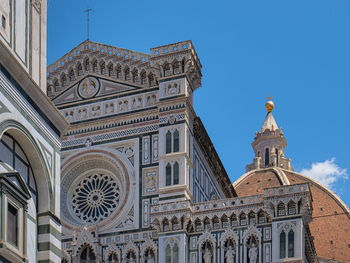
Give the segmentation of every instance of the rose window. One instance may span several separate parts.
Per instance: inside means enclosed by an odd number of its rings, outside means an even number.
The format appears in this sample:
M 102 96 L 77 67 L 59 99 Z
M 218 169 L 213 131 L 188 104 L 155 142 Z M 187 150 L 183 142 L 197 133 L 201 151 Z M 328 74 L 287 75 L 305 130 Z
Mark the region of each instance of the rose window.
M 118 206 L 120 198 L 120 189 L 118 184 L 116 180 L 109 176 L 104 174 L 93 174 L 82 179 L 73 191 L 72 196 L 72 207 L 74 212 L 83 222 L 90 223 L 95 223 L 100 221 L 112 214 L 116 207 Z

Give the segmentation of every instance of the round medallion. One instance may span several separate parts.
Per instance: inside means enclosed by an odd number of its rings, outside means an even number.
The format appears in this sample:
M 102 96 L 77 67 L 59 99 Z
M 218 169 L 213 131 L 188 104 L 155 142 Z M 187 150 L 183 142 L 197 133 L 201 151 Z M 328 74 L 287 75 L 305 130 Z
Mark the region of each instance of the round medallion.
M 99 89 L 99 83 L 97 79 L 89 77 L 89 78 L 84 79 L 80 84 L 79 87 L 79 93 L 81 97 L 86 98 L 90 98 L 96 95 Z
M 120 188 L 116 180 L 115 180 L 110 176 L 103 174 L 92 174 L 82 179 L 75 188 L 72 194 L 72 205 L 73 211 L 77 217 L 78 217 L 84 222 L 89 223 L 93 223 L 100 222 L 111 214 L 118 207 L 121 195 Z

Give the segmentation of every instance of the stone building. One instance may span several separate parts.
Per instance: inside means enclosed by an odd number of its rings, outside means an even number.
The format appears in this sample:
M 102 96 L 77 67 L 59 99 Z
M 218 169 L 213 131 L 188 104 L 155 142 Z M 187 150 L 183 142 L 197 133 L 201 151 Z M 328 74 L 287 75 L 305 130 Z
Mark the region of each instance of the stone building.
M 46 3 L 40 1 L 18 0 L 1 1 L 0 6 L 0 174 L 0 262 L 59 262 L 61 257 L 60 190 L 60 158 L 61 136 L 68 124 L 45 94 L 46 88 Z
M 0 211 L 0 262 L 128 262 L 141 263 L 164 262 L 168 263 L 197 262 L 253 263 L 274 262 L 350 262 L 349 209 L 335 194 L 320 184 L 293 171 L 291 161 L 283 155 L 287 140 L 272 115 L 273 104 L 270 100 L 266 105 L 267 114 L 261 130 L 256 134 L 253 144 L 254 158 L 244 175 L 232 184 L 200 119 L 193 108 L 193 94 L 201 85 L 201 65 L 191 40 L 154 48 L 147 54 L 88 41 L 83 42 L 46 69 L 46 1 L 34 0 L 0 1 Z
M 201 86 L 201 64 L 191 41 L 183 42 L 152 48 L 149 55 L 89 41 L 85 41 L 48 67 L 48 95 L 70 124 L 62 142 L 61 206 L 63 262 L 250 262 L 304 262 L 333 261 L 346 262 L 349 258 L 349 236 L 335 234 L 324 226 L 330 221 L 329 227 L 339 227 L 337 222 L 341 222 L 346 232 L 349 227 L 349 210 L 332 192 L 314 181 L 294 172 L 290 160 L 283 155 L 286 141 L 272 114 L 273 102 L 269 101 L 265 106 L 268 112 L 260 132 L 256 133 L 253 145 L 255 156 L 252 164 L 247 166 L 247 173 L 232 184 L 200 119 L 193 108 L 194 91 Z

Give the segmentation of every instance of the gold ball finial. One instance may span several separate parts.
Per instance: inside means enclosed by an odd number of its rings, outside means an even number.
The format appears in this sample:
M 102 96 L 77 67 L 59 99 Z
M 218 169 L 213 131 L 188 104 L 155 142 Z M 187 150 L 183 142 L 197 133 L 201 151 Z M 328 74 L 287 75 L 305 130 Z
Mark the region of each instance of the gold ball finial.
M 274 104 L 271 100 L 273 97 L 270 96 L 266 98 L 269 100 L 266 102 L 265 107 L 267 111 L 268 112 L 272 112 L 273 108 L 274 108 Z

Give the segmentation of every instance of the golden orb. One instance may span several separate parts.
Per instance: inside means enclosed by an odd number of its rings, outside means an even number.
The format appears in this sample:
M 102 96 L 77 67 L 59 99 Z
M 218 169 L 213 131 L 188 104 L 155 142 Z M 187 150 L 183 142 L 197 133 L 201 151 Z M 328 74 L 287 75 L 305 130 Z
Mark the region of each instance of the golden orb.
M 266 102 L 268 103 L 265 104 L 265 109 L 266 107 L 267 112 L 272 112 L 272 111 L 274 107 L 274 103 L 270 100 Z

